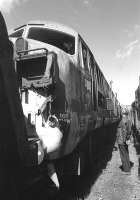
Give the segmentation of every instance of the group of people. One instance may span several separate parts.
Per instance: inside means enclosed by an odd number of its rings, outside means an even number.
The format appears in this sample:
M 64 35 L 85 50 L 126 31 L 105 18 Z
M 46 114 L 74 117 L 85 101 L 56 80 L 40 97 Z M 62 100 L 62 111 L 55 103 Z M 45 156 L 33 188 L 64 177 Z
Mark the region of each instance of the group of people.
M 128 144 L 129 144 L 132 134 L 132 123 L 128 116 L 128 114 L 124 114 L 123 113 L 122 118 L 118 125 L 117 130 L 117 142 L 120 154 L 121 162 L 122 162 L 122 166 L 119 168 L 123 169 L 121 170 L 125 172 L 130 172 L 131 170 L 132 165 L 133 167 L 133 162 L 130 161 L 129 154 Z

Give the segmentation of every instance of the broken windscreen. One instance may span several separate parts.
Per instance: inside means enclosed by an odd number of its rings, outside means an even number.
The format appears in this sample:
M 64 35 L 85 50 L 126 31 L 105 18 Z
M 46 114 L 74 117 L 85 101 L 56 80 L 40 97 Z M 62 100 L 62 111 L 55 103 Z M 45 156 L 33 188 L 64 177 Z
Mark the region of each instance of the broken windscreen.
M 18 76 L 26 79 L 29 80 L 42 78 L 44 75 L 46 68 L 46 64 L 47 60 L 46 57 L 38 57 L 33 59 L 29 59 L 21 60 L 17 61 L 17 70 Z
M 33 39 L 39 41 L 52 45 L 61 49 L 67 53 L 73 55 L 75 52 L 75 38 L 72 36 L 63 32 L 58 31 L 56 30 L 44 28 L 38 27 L 31 27 L 29 30 L 28 37 L 29 39 Z

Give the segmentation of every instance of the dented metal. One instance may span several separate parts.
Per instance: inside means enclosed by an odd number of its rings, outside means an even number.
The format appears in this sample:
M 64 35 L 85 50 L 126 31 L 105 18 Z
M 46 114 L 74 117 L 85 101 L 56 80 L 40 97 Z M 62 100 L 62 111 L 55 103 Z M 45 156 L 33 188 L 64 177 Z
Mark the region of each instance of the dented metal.
M 28 133 L 28 137 L 36 136 L 45 141 L 44 146 L 49 159 L 59 158 L 72 152 L 87 133 L 87 132 L 108 124 L 118 120 L 120 116 L 119 104 L 110 87 L 104 77 L 89 48 L 77 32 L 64 26 L 57 24 L 48 24 L 40 25 L 32 24 L 25 25 L 21 38 L 17 39 L 14 38 L 17 32 L 24 28 L 22 27 L 18 29 L 10 35 L 11 39 L 14 43 L 16 52 L 15 55 L 16 69 L 20 88 L 20 92 L 23 110 L 25 117 Z M 55 116 L 59 125 L 52 127 L 49 120 L 51 116 Z M 110 109 L 107 100 L 110 99 L 111 108 Z

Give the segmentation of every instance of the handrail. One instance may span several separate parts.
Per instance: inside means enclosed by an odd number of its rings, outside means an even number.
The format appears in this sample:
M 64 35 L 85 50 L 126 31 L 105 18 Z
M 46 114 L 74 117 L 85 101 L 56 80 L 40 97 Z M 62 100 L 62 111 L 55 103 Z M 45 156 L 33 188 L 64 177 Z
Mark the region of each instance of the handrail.
M 33 51 L 35 51 L 44 50 L 46 53 L 47 56 L 48 50 L 45 48 L 35 48 L 37 49 L 32 49 L 28 50 L 18 51 L 17 54 L 27 53 Z

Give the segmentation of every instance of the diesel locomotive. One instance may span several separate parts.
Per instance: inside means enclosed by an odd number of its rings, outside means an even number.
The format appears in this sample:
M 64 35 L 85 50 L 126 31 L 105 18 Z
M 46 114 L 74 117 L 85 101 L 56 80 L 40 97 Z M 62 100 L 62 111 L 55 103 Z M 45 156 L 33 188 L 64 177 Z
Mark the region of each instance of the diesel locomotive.
M 55 183 L 59 188 L 59 183 L 55 169 L 55 161 L 61 159 L 65 158 L 73 153 L 85 139 L 88 134 L 93 135 L 95 129 L 117 122 L 120 118 L 121 108 L 116 96 L 113 92 L 111 87 L 108 83 L 94 57 L 93 53 L 78 32 L 64 25 L 52 22 L 41 23 L 33 22 L 24 25 L 13 30 L 9 34 L 9 39 L 13 42 L 14 48 L 14 57 L 15 69 L 17 76 L 20 97 L 26 125 L 26 130 L 29 143 L 36 138 L 39 143 L 37 154 L 38 158 L 36 165 L 40 165 L 45 159 L 48 164 L 48 172 Z M 82 158 L 80 150 L 78 154 L 76 154 L 77 162 L 74 161 L 77 175 L 81 173 L 82 163 Z M 89 141 L 91 154 L 92 146 Z

